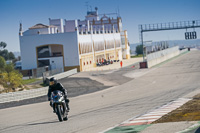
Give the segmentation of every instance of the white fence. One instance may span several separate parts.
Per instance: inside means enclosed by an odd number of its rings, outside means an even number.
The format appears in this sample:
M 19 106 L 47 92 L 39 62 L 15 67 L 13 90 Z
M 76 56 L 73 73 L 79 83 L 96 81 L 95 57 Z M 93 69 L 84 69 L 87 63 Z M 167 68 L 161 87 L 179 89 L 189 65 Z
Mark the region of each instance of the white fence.
M 41 96 L 47 95 L 48 91 L 48 87 L 45 87 L 41 88 L 35 89 L 20 91 L 16 92 L 4 93 L 0 94 L 0 103 L 3 103 L 15 101 L 19 101 L 21 100 L 33 98 Z M 77 69 L 75 69 L 62 73 L 55 75 L 53 76 L 56 77 L 57 79 L 61 79 L 77 73 Z

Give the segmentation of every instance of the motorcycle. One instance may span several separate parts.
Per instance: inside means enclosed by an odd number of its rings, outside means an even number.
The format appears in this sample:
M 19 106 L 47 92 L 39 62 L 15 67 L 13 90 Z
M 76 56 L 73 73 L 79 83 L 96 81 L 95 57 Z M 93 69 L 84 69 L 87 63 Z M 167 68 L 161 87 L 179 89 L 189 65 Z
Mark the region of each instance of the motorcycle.
M 67 118 L 68 112 L 66 110 L 66 105 L 64 96 L 63 92 L 62 92 L 58 90 L 54 91 L 53 91 L 51 95 L 51 106 L 57 115 L 60 122 L 68 120 L 68 116 Z

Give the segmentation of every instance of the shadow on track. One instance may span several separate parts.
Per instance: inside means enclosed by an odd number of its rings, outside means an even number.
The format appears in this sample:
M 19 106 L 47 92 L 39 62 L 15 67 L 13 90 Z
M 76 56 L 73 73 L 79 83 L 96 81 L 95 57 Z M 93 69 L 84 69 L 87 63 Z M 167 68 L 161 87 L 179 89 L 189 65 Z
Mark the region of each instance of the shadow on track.
M 22 128 L 27 127 L 25 126 L 30 126 L 41 125 L 55 123 L 59 123 L 59 121 L 57 120 L 53 120 L 55 121 L 43 122 L 37 123 L 33 123 L 25 124 L 15 125 L 1 129 L 0 128 L 0 132 L 5 132 L 9 130 L 12 131 Z
M 28 126 L 35 125 L 40 125 L 53 123 L 58 123 L 60 121 L 52 121 L 48 122 L 44 122 L 36 123 L 27 124 Z

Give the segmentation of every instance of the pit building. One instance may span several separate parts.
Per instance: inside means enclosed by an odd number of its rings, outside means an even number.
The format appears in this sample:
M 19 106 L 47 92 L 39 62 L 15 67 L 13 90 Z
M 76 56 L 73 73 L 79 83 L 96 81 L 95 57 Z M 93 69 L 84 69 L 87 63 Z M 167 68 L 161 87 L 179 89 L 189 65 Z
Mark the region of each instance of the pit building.
M 98 14 L 98 9 L 95 7 L 95 11 L 88 11 L 86 17 L 85 15 L 85 20 L 79 20 L 53 19 L 49 18 L 49 25 L 39 23 L 31 27 L 25 31 L 22 30 L 22 24 L 20 24 L 20 28 L 19 35 L 21 55 L 22 65 L 22 70 L 24 74 L 29 70 L 36 69 L 41 67 L 50 66 L 51 69 L 61 69 L 65 71 L 76 68 L 80 71 L 84 71 L 93 67 L 96 67 L 96 63 L 100 62 L 104 59 L 109 60 L 115 60 L 130 59 L 130 49 L 128 41 L 127 31 L 122 29 L 122 18 L 118 15 L 114 18 L 109 17 L 105 14 L 101 15 Z

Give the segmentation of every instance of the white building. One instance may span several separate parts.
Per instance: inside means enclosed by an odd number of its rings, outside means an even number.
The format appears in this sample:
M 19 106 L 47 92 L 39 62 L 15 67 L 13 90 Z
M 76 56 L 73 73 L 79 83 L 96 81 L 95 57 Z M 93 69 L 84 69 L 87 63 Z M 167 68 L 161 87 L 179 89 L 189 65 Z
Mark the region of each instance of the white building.
M 22 26 L 20 23 L 20 31 L 19 35 L 20 43 L 21 54 L 22 64 L 22 69 L 25 74 L 27 70 L 33 69 L 46 66 L 50 66 L 54 69 L 62 68 L 65 71 L 70 70 L 68 69 L 78 68 L 79 71 L 83 71 L 91 67 L 95 67 L 97 62 L 102 61 L 102 59 L 119 60 L 123 58 L 130 59 L 130 48 L 128 42 L 127 35 L 127 31 L 122 31 L 122 24 L 121 17 L 117 17 L 116 19 L 110 18 L 105 15 L 101 18 L 98 14 L 97 7 L 96 10 L 97 11 L 87 12 L 87 15 L 83 21 L 77 20 L 64 20 L 64 24 L 62 19 L 49 19 L 49 25 L 37 24 L 31 27 L 27 30 L 23 32 L 22 30 Z

